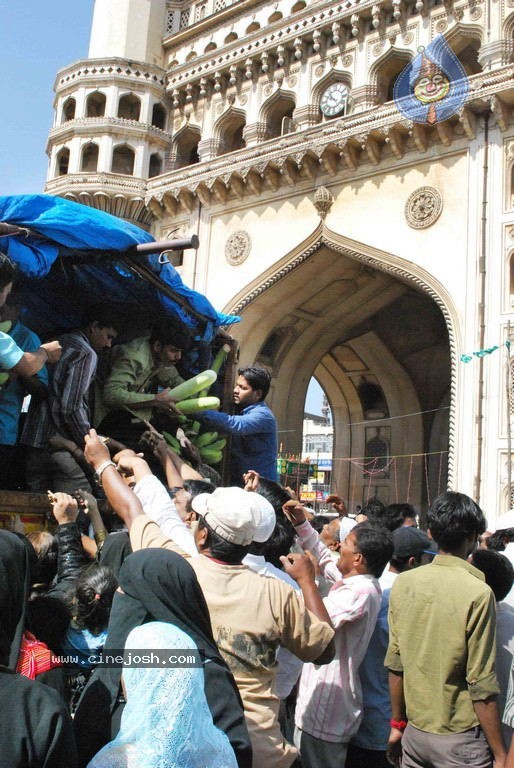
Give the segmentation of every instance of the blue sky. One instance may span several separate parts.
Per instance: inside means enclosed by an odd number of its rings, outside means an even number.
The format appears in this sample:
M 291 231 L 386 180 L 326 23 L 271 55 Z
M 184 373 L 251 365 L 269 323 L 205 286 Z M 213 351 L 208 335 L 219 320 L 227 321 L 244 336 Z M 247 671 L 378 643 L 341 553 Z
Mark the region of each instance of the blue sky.
M 79 59 L 87 56 L 94 0 L 27 0 L 23 2 L 15 1 L 2 3 L 0 58 L 2 110 L 0 124 L 0 163 L 1 195 L 36 193 L 43 191 L 47 169 L 46 143 L 53 119 L 53 84 L 58 70 Z
M 46 142 L 53 120 L 53 85 L 58 70 L 87 56 L 94 0 L 49 0 L 45 4 L 38 0 L 26 0 L 22 3 L 14 1 L 2 4 L 2 29 L 0 51 L 2 113 L 0 123 L 0 178 L 2 182 L 0 195 L 31 194 L 43 192 L 47 170 Z M 314 413 L 321 413 L 322 390 L 312 379 L 307 396 L 306 409 Z

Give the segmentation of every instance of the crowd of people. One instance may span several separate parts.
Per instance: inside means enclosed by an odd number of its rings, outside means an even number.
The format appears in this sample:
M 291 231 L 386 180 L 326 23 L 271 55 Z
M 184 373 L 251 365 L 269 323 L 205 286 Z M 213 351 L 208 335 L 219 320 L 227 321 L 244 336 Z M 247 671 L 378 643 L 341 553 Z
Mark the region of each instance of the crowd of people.
M 455 766 L 514 768 L 514 585 L 514 514 L 508 512 L 490 532 L 481 508 L 467 495 L 448 490 L 427 509 L 427 531 L 419 529 L 416 511 L 407 503 L 386 506 L 374 498 L 350 515 L 341 497 L 329 497 L 332 516 L 315 515 L 276 480 L 277 433 L 275 419 L 265 400 L 270 384 L 270 373 L 254 365 L 240 369 L 234 390 L 235 414 L 209 412 L 199 417 L 205 427 L 232 435 L 229 483 L 193 457 L 189 462 L 172 449 L 154 425 L 177 414 L 170 390 L 183 380 L 176 366 L 191 343 L 186 332 L 169 324 L 156 323 L 147 335 L 112 346 L 121 330 L 115 312 L 99 306 L 88 309 L 81 328 L 45 345 L 18 321 L 19 298 L 9 301 L 15 273 L 8 259 L 0 258 L 0 304 L 12 314 L 0 335 L 0 368 L 7 373 L 0 395 L 0 431 L 6 480 L 19 483 L 20 446 L 27 462 L 26 488 L 48 492 L 52 511 L 50 530 L 27 534 L 0 529 L 0 768 L 133 768 L 386 768 L 448 768 Z M 32 403 L 22 425 L 20 404 L 28 391 Z M 113 347 L 106 367 L 101 358 Z

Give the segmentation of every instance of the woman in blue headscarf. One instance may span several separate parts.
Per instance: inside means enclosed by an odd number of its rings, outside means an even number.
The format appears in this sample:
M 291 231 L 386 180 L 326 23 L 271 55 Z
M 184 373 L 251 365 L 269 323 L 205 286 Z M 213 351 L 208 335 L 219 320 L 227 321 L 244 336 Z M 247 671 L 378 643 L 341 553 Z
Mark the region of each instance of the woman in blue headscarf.
M 198 666 L 173 666 L 169 664 L 158 667 L 132 665 L 124 667 L 123 680 L 127 702 L 122 715 L 120 731 L 114 740 L 101 749 L 89 764 L 88 768 L 187 768 L 238 768 L 234 752 L 226 735 L 213 724 L 212 715 L 205 696 L 203 667 L 198 661 Z M 150 622 L 130 631 L 124 651 L 152 651 L 156 654 L 159 649 L 166 649 L 163 660 L 170 649 L 177 649 L 180 653 L 200 658 L 198 648 L 190 637 L 176 626 L 162 622 Z

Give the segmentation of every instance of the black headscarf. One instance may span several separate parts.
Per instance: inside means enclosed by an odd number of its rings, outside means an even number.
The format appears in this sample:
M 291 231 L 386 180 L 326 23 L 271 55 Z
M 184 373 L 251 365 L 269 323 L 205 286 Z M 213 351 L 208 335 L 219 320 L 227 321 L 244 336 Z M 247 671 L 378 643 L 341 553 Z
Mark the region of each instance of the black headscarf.
M 26 606 L 30 587 L 29 549 L 17 535 L 8 531 L 0 530 L 0 664 L 12 670 L 16 669 L 22 635 L 25 623 Z
M 150 621 L 162 621 L 171 623 L 183 630 L 192 638 L 205 659 L 204 670 L 205 692 L 215 725 L 226 733 L 233 747 L 240 768 L 250 768 L 252 759 L 251 745 L 246 726 L 241 698 L 232 675 L 221 656 L 213 637 L 207 604 L 193 569 L 181 556 L 165 549 L 145 549 L 130 555 L 121 568 L 118 579 L 123 593 L 117 592 L 114 598 L 104 651 L 123 649 L 129 632 L 134 628 Z M 111 730 L 111 720 L 119 692 L 122 668 L 97 668 L 86 688 L 75 715 L 74 724 L 78 745 L 80 766 L 86 765 L 98 750 L 114 736 Z
M 128 532 L 124 531 L 119 531 L 114 533 L 109 534 L 105 540 L 99 554 L 98 560 L 100 564 L 109 567 L 113 572 L 117 579 L 122 565 L 126 558 L 132 553 L 132 549 Z

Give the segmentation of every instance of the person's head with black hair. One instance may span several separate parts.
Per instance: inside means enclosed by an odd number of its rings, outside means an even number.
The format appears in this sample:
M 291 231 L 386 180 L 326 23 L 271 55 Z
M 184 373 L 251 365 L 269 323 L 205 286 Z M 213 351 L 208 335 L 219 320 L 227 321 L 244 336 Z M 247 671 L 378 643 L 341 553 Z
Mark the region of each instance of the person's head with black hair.
M 466 558 L 474 550 L 478 537 L 486 530 L 486 519 L 480 507 L 469 496 L 457 492 L 449 491 L 438 496 L 429 508 L 427 518 L 428 527 L 432 537 L 442 552 Z
M 415 519 L 416 514 L 414 508 L 409 504 L 399 503 L 386 506 L 382 520 L 383 524 L 391 531 L 393 531 L 401 526 L 406 525 L 405 520 L 411 518 Z M 415 525 L 415 522 L 406 524 L 409 525 Z
M 74 612 L 73 620 L 79 629 L 87 629 L 94 635 L 98 635 L 107 628 L 113 597 L 118 585 L 116 578 L 110 568 L 94 563 L 82 569 L 76 582 L 73 608 Z
M 113 341 L 117 338 L 119 327 L 122 323 L 119 308 L 114 307 L 108 303 L 96 303 L 88 305 L 84 310 L 82 317 L 82 328 L 90 343 L 92 348 L 97 352 L 101 352 L 112 347 Z
M 34 576 L 33 587 L 40 587 L 48 589 L 57 573 L 57 561 L 58 549 L 56 537 L 47 531 L 39 531 L 27 534 L 27 538 L 36 552 L 37 559 Z
M 241 563 L 243 559 L 250 550 L 250 544 L 246 545 L 236 544 L 228 541 L 212 530 L 200 515 L 196 532 L 203 538 L 199 541 L 195 534 L 195 540 L 200 552 L 208 552 L 210 557 L 230 565 L 235 565 Z
M 183 482 L 183 486 L 176 489 L 174 496 L 174 502 L 178 513 L 184 522 L 189 523 L 196 519 L 196 514 L 193 509 L 191 503 L 193 498 L 202 493 L 211 493 L 216 489 L 213 485 L 206 481 L 190 479 Z
M 480 570 L 484 573 L 486 582 L 493 592 L 497 602 L 504 600 L 507 595 L 510 591 L 514 582 L 514 567 L 506 556 L 494 551 L 485 549 L 476 549 L 471 556 L 471 564 Z
M 0 251 L 0 307 L 3 306 L 12 289 L 12 287 L 16 272 L 16 268 L 13 262 L 9 259 L 7 255 Z
M 380 523 L 384 515 L 385 506 L 378 498 L 374 497 L 369 499 L 359 512 L 359 516 L 365 516 L 368 522 L 375 522 Z
M 340 545 L 340 556 L 337 566 L 342 575 L 347 578 L 354 575 L 370 574 L 376 578 L 380 577 L 385 567 L 392 557 L 394 548 L 391 532 L 382 526 L 367 521 L 354 526 Z
M 167 365 L 173 364 L 180 361 L 183 353 L 189 350 L 192 342 L 191 335 L 185 327 L 166 319 L 161 319 L 152 325 L 149 341 L 152 352 L 155 362 Z
M 60 599 L 44 594 L 32 596 L 27 605 L 26 628 L 39 640 L 45 643 L 54 653 L 59 654 L 62 649 L 65 636 L 71 620 L 71 612 L 65 603 Z
M 257 493 L 269 502 L 275 513 L 276 521 L 274 530 L 269 539 L 262 543 L 252 542 L 249 552 L 253 554 L 261 555 L 269 562 L 282 570 L 281 556 L 288 554 L 294 542 L 296 534 L 293 526 L 285 516 L 282 509 L 283 505 L 292 498 L 289 492 L 277 482 L 260 477 L 256 490 Z
M 233 392 L 233 396 L 235 404 L 242 408 L 255 404 L 264 400 L 268 394 L 271 382 L 271 375 L 267 369 L 255 365 L 243 367 L 238 370 L 238 377 Z

